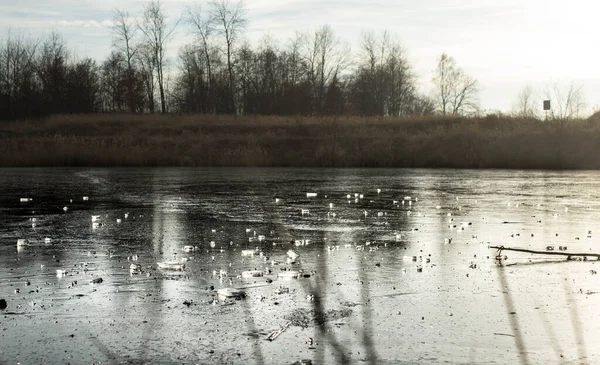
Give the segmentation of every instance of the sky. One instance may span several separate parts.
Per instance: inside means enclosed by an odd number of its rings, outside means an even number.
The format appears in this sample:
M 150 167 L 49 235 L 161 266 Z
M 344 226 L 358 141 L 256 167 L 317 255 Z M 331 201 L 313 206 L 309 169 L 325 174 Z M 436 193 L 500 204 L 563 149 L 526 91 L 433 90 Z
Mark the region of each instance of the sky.
M 378 33 L 386 30 L 400 40 L 406 49 L 421 90 L 428 93 L 432 88 L 431 81 L 437 58 L 444 52 L 453 57 L 463 70 L 479 82 L 481 109 L 489 111 L 510 111 L 514 105 L 518 94 L 527 84 L 531 85 L 539 98 L 540 107 L 548 84 L 559 84 L 564 91 L 571 83 L 582 85 L 589 110 L 600 109 L 600 30 L 597 26 L 600 2 L 592 0 L 362 0 L 243 0 L 247 22 L 244 37 L 256 45 L 266 33 L 283 45 L 298 31 L 311 31 L 325 24 L 330 25 L 341 40 L 350 44 L 354 53 L 359 52 L 361 32 L 366 30 Z M 72 53 L 78 57 L 91 57 L 100 61 L 108 55 L 111 45 L 110 25 L 116 8 L 126 10 L 133 16 L 139 16 L 147 0 L 0 0 L 0 39 L 5 38 L 8 31 L 34 38 L 42 37 L 55 30 L 63 37 Z M 180 18 L 186 7 L 195 4 L 207 7 L 206 0 L 161 0 L 164 10 L 173 22 Z M 167 52 L 174 64 L 179 47 L 193 40 L 188 34 L 188 26 L 181 22 Z

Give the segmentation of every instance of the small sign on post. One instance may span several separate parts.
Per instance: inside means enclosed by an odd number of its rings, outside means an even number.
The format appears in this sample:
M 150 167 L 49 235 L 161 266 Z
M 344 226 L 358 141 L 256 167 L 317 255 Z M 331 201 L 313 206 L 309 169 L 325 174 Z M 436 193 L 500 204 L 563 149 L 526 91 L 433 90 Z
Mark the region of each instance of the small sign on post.
M 546 112 L 547 111 L 551 109 L 551 101 L 549 100 L 544 100 L 543 103 L 543 108 Z
M 548 111 L 551 110 L 551 101 L 549 100 L 544 100 L 543 103 L 543 108 L 545 112 L 545 119 L 547 122 L 548 116 Z

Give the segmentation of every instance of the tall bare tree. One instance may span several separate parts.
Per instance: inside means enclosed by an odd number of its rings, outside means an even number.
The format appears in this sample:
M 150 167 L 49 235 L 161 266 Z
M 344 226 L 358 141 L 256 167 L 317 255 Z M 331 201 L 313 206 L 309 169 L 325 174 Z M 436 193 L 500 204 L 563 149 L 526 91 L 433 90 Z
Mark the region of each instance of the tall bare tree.
M 358 68 L 355 74 L 353 86 L 351 91 L 353 100 L 356 104 L 355 110 L 361 114 L 370 115 L 401 115 L 409 112 L 413 108 L 410 104 L 414 101 L 415 87 L 415 77 L 412 72 L 404 48 L 398 40 L 394 39 L 386 32 L 382 33 L 381 37 L 376 37 L 373 32 L 365 32 L 362 36 L 361 56 L 358 63 Z
M 159 90 L 161 106 L 161 110 L 164 114 L 166 110 L 164 70 L 166 66 L 166 61 L 165 56 L 167 43 L 173 35 L 179 21 L 177 21 L 173 27 L 169 27 L 166 16 L 160 4 L 159 0 L 151 0 L 149 4 L 144 8 L 143 19 L 139 27 L 140 31 L 145 35 L 146 45 L 153 56 L 155 65 L 156 75 Z
M 205 71 L 202 57 L 199 57 L 200 53 L 194 45 L 190 44 L 182 48 L 179 54 L 180 74 L 177 78 L 173 95 L 177 109 L 186 112 L 192 112 L 196 113 L 203 112 L 207 112 L 207 105 L 203 97 L 207 92 L 204 81 L 204 77 Z
M 278 107 L 281 114 L 312 114 L 311 105 L 310 85 L 307 79 L 307 70 L 305 61 L 302 55 L 303 42 L 305 37 L 302 33 L 296 32 L 295 36 L 289 40 L 288 47 L 279 55 L 281 75 L 281 96 Z
M 127 63 L 127 67 L 128 71 L 132 71 L 132 66 L 135 55 L 137 51 L 137 46 L 135 42 L 138 29 L 139 29 L 136 23 L 127 11 L 116 9 L 114 14 L 113 23 L 111 29 L 114 33 L 113 46 L 121 53 L 122 53 Z
M 538 107 L 536 103 L 535 93 L 533 87 L 530 85 L 526 85 L 521 91 L 518 95 L 516 103 L 514 107 L 514 111 L 516 116 L 524 118 L 533 118 L 536 116 Z
M 125 62 L 125 67 L 122 71 L 119 67 L 111 72 L 121 70 L 122 72 L 118 75 L 119 81 L 124 91 L 123 100 L 127 108 L 131 112 L 140 112 L 143 108 L 143 88 L 142 77 L 139 71 L 139 64 L 136 65 L 137 56 L 140 45 L 138 41 L 139 27 L 136 20 L 130 16 L 128 12 L 123 10 L 118 9 L 114 11 L 113 24 L 111 28 L 113 34 L 113 47 L 116 53 L 120 55 Z M 104 70 L 115 62 L 111 62 L 104 65 Z
M 146 101 L 147 109 L 150 113 L 154 113 L 156 109 L 155 102 L 155 89 L 156 83 L 154 75 L 156 68 L 155 52 L 147 45 L 141 45 L 137 57 L 140 66 L 141 78 L 142 78 L 146 95 Z
M 0 42 L 0 119 L 9 119 L 27 116 L 32 116 L 37 108 L 36 101 L 38 97 L 36 90 L 37 81 L 35 76 L 37 67 L 36 60 L 36 56 L 38 45 L 36 42 L 28 41 L 21 35 L 13 36 L 9 29 L 7 38 L 4 42 Z
M 439 57 L 437 67 L 433 78 L 434 90 L 434 98 L 439 110 L 443 115 L 452 114 L 463 114 L 476 111 L 478 108 L 478 85 L 476 80 L 470 76 L 465 74 L 462 69 L 457 67 L 454 58 L 444 53 Z
M 214 30 L 213 19 L 208 12 L 203 12 L 200 5 L 196 3 L 196 5 L 187 9 L 187 18 L 192 27 L 192 33 L 196 36 L 199 43 L 205 66 L 206 73 L 205 80 L 206 90 L 204 103 L 206 107 L 210 108 L 214 113 L 214 102 L 212 85 L 213 77 L 212 47 L 211 40 Z
M 302 34 L 297 32 L 294 37 L 290 41 L 288 49 L 288 59 L 287 66 L 289 73 L 289 80 L 290 85 L 295 85 L 299 82 L 303 75 L 302 64 L 302 58 L 300 54 L 300 50 L 302 42 Z
M 367 114 L 375 114 L 384 115 L 384 109 L 382 97 L 381 79 L 384 75 L 378 71 L 381 62 L 383 62 L 383 57 L 379 57 L 379 43 L 373 31 L 366 31 L 362 33 L 361 46 L 361 66 L 358 71 L 359 75 L 357 75 L 360 80 L 356 83 L 357 90 L 357 94 L 365 94 L 357 96 L 361 99 L 362 109 L 362 113 Z M 381 42 L 381 53 L 384 53 L 385 42 Z
M 233 5 L 227 0 L 213 0 L 211 3 L 211 19 L 215 26 L 216 31 L 222 36 L 225 42 L 225 47 L 223 51 L 226 54 L 228 75 L 228 84 L 230 96 L 230 112 L 236 112 L 237 108 L 236 105 L 235 94 L 234 62 L 233 58 L 234 54 L 234 46 L 246 24 L 244 10 L 242 0 Z
M 123 54 L 119 52 L 113 51 L 101 65 L 102 87 L 102 91 L 104 95 L 102 109 L 105 111 L 123 111 L 126 101 L 126 94 L 125 85 L 123 81 L 123 75 L 125 72 L 126 63 Z
M 389 115 L 401 115 L 408 114 L 413 107 L 411 104 L 415 99 L 414 98 L 416 91 L 416 78 L 412 71 L 406 55 L 405 48 L 397 41 L 390 43 L 389 48 L 384 67 L 385 74 L 389 74 L 389 79 L 384 83 L 386 92 L 386 110 Z
M 58 33 L 52 32 L 48 38 L 42 44 L 38 64 L 38 77 L 41 83 L 41 91 L 43 98 L 45 108 L 49 114 L 64 112 L 67 108 L 66 89 L 66 79 L 68 68 L 68 62 L 69 56 L 65 42 Z
M 66 97 L 68 101 L 64 112 L 73 113 L 93 113 L 99 111 L 100 82 L 98 68 L 95 61 L 89 58 L 87 58 L 78 62 L 71 64 L 68 69 L 66 83 Z
M 333 30 L 330 26 L 325 25 L 315 31 L 313 35 L 304 37 L 304 56 L 303 58 L 307 68 L 308 78 L 312 88 L 313 110 L 314 113 L 321 114 L 323 110 L 326 97 L 326 91 L 328 86 L 333 80 L 338 81 L 341 72 L 347 67 L 350 60 L 350 49 L 348 45 L 343 43 L 335 37 Z

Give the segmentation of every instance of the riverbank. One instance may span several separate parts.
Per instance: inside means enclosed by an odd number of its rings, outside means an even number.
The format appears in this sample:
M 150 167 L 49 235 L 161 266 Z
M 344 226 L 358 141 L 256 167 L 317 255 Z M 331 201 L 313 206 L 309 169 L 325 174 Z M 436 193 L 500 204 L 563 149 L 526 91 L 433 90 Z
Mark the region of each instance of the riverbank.
M 92 115 L 59 115 L 36 121 L 20 121 L 0 124 L 0 166 L 284 166 L 317 167 L 417 167 L 538 169 L 600 169 L 600 124 L 584 120 L 561 123 L 503 117 L 469 118 L 400 118 L 233 116 L 96 114 Z

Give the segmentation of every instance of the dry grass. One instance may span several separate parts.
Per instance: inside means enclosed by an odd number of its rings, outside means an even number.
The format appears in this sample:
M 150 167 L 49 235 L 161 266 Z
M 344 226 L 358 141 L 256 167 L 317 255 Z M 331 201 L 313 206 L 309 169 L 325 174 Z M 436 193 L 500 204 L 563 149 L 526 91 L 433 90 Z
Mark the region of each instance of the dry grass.
M 147 115 L 96 114 L 92 115 L 60 115 L 37 121 L 22 121 L 0 124 L 0 166 L 288 166 L 399 167 L 502 168 L 600 169 L 600 124 L 592 121 L 575 121 L 563 124 L 511 118 L 383 118 L 333 117 L 327 118 L 256 116 Z

